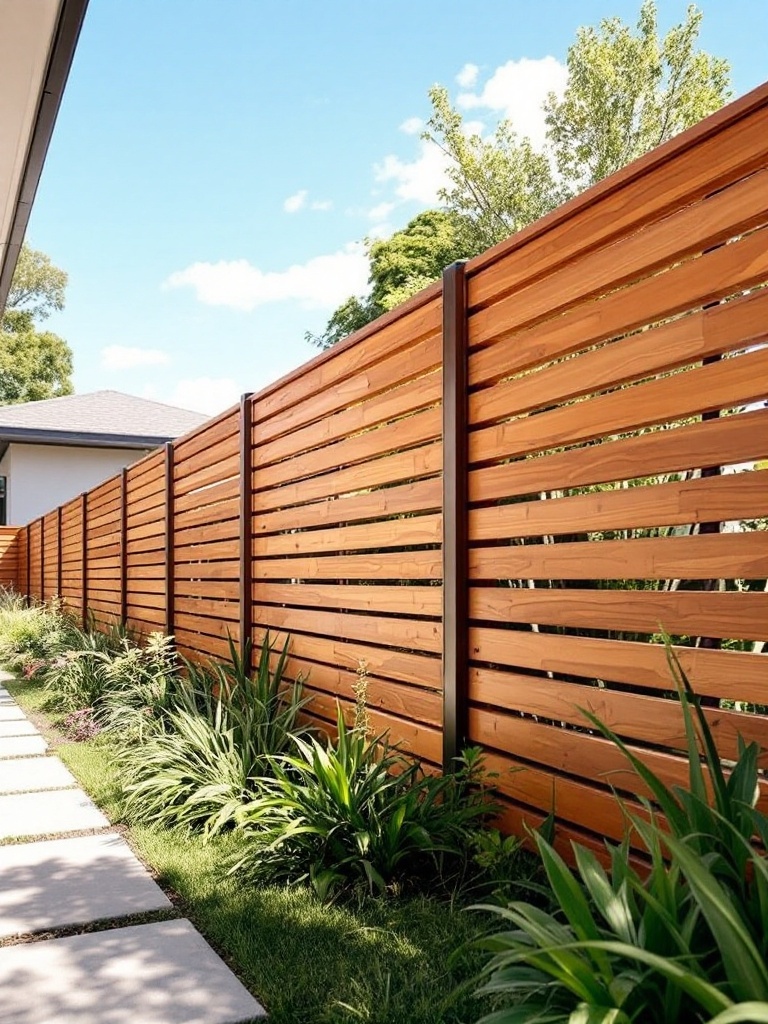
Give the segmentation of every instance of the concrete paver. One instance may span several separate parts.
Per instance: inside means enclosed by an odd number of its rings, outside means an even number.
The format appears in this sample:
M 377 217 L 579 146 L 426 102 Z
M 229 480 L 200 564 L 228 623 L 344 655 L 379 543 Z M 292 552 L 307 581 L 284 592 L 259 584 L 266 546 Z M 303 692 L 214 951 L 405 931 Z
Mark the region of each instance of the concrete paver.
M 188 921 L 175 920 L 0 948 L 0 989 L 3 993 L 2 1024 L 197 1024 L 236 1024 L 266 1017 L 264 1011 Z
M 23 720 L 27 720 L 26 716 L 19 706 L 14 703 L 9 702 L 0 704 L 0 722 L 7 722 Z
M 0 796 L 0 839 L 25 836 L 52 835 L 108 826 L 109 822 L 80 788 Z
M 41 735 L 36 736 L 0 736 L 0 759 L 15 757 L 36 755 L 45 753 L 47 749 L 47 742 Z
M 153 910 L 168 909 L 173 906 L 122 838 L 115 834 L 69 838 L 0 847 L 0 938 L 8 936 L 114 918 Z
M 64 787 L 72 787 L 77 784 L 75 778 L 57 757 L 47 756 L 0 760 L 0 795 L 5 794 L 56 789 Z
M 17 718 L 10 720 L 0 719 L 0 737 L 39 736 L 40 734 L 32 722 L 24 718 Z

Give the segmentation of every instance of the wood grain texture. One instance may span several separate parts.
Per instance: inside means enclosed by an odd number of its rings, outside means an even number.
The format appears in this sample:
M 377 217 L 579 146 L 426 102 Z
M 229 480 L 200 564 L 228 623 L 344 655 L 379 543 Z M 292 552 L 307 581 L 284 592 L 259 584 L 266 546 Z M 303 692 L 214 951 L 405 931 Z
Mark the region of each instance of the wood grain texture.
M 470 590 L 470 615 L 473 620 L 517 623 L 658 634 L 662 627 L 669 634 L 708 636 L 735 639 L 764 640 L 768 634 L 768 594 L 686 590 L 668 592 L 625 589 L 546 588 L 522 587 L 518 588 L 473 586 Z

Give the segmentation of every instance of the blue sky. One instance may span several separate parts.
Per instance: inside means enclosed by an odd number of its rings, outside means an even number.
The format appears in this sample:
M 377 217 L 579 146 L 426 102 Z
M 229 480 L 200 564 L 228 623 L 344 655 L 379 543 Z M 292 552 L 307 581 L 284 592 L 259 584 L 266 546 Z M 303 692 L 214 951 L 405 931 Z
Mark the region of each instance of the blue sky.
M 255 391 L 317 354 L 304 340 L 304 331 L 320 331 L 334 307 L 349 294 L 363 290 L 367 271 L 359 242 L 367 235 L 387 235 L 432 204 L 440 181 L 440 163 L 419 138 L 420 123 L 430 114 L 427 91 L 435 82 L 447 85 L 468 118 L 491 128 L 501 114 L 513 114 L 523 133 L 540 133 L 539 96 L 563 82 L 563 62 L 577 27 L 615 14 L 634 25 L 640 3 L 621 0 L 473 0 L 386 0 L 91 0 L 26 239 L 70 273 L 66 309 L 45 325 L 65 337 L 74 351 L 76 391 L 112 388 L 213 413 L 233 403 L 242 391 Z M 700 46 L 731 61 L 735 97 L 767 79 L 768 4 L 763 0 L 700 0 L 704 16 Z M 687 2 L 658 0 L 662 29 L 683 20 Z

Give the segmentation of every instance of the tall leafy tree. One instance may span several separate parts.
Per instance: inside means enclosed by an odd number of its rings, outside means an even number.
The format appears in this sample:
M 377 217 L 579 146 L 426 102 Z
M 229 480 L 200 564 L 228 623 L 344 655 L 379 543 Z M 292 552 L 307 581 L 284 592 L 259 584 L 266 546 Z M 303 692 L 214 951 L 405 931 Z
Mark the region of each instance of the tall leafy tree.
M 50 398 L 72 393 L 72 352 L 65 341 L 52 332 L 37 330 L 39 323 L 64 307 L 67 274 L 53 264 L 46 254 L 30 248 L 25 244 L 22 248 L 5 308 L 0 321 L 0 404 L 11 404 Z
M 731 96 L 729 63 L 695 48 L 703 15 L 691 5 L 684 20 L 660 37 L 656 0 L 643 0 L 634 32 L 618 18 L 604 19 L 598 27 L 580 28 L 567 56 L 568 82 L 561 99 L 551 93 L 545 105 L 546 146 L 540 153 L 527 138 L 519 137 L 511 120 L 502 120 L 489 137 L 469 132 L 460 112 L 451 105 L 447 89 L 437 85 L 429 92 L 432 109 L 423 137 L 440 148 L 447 158 L 448 185 L 440 191 L 444 220 L 435 222 L 450 227 L 451 246 L 447 249 L 436 239 L 433 264 L 421 257 L 430 250 L 430 240 L 419 236 L 417 245 L 407 244 L 399 235 L 421 234 L 413 226 L 427 227 L 434 210 L 413 219 L 404 231 L 370 247 L 371 289 L 369 295 L 348 300 L 333 315 L 318 341 L 324 348 L 357 329 L 440 275 L 443 266 L 458 258 L 474 256 L 509 236 L 565 201 L 718 109 Z M 390 281 L 374 263 L 376 245 L 396 255 L 398 287 L 386 287 L 384 303 L 378 280 Z
M 559 176 L 571 195 L 597 182 L 714 112 L 731 97 L 729 62 L 695 49 L 703 15 L 690 5 L 684 22 L 671 28 L 663 38 L 659 36 L 657 7 L 654 0 L 643 0 L 635 34 L 617 18 L 603 20 L 599 28 L 581 27 L 567 57 L 568 83 L 562 100 L 551 94 L 545 106 L 547 134 Z

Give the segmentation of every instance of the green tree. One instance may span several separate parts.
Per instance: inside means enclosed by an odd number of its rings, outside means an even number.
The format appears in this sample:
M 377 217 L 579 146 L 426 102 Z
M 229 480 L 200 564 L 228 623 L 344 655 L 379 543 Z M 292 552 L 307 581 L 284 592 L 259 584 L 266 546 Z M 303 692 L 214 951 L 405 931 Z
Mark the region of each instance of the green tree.
M 571 195 L 607 176 L 714 112 L 731 97 L 729 62 L 695 49 L 703 15 L 690 5 L 685 20 L 660 38 L 655 0 L 643 0 L 635 34 L 617 18 L 603 20 L 599 28 L 581 27 L 567 57 L 568 85 L 561 101 L 551 93 L 545 106 L 547 131 L 558 173 Z
M 414 217 L 404 228 L 385 240 L 367 241 L 366 245 L 370 266 L 370 293 L 366 296 L 348 298 L 332 315 L 322 335 L 317 336 L 307 333 L 306 339 L 323 348 L 327 348 L 412 296 L 439 277 L 444 267 L 467 254 L 460 239 L 461 223 L 453 214 L 438 210 L 428 210 Z
M 528 138 L 519 139 L 509 119 L 501 121 L 490 139 L 483 139 L 479 134 L 466 134 L 462 115 L 451 106 L 447 89 L 435 85 L 429 93 L 433 111 L 422 137 L 438 146 L 448 159 L 447 174 L 450 185 L 440 191 L 440 197 L 448 211 L 455 215 L 458 225 L 457 230 L 465 253 L 470 256 L 481 252 L 547 213 L 562 201 L 562 190 L 557 186 L 547 156 L 535 151 Z
M 322 336 L 311 339 L 326 348 L 439 277 L 443 266 L 458 258 L 476 255 L 536 220 L 561 203 L 717 110 L 730 96 L 728 62 L 695 49 L 703 15 L 691 5 L 684 20 L 660 38 L 655 0 L 643 0 L 635 32 L 617 18 L 604 19 L 598 27 L 580 28 L 567 56 L 568 82 L 561 100 L 551 93 L 545 105 L 546 147 L 539 153 L 527 138 L 519 138 L 511 120 L 502 120 L 489 138 L 468 133 L 461 114 L 451 105 L 447 89 L 436 85 L 429 93 L 433 111 L 422 137 L 439 147 L 447 158 L 448 185 L 439 192 L 445 212 L 427 211 L 390 239 L 369 246 L 371 291 L 368 296 L 349 299 L 333 314 Z M 452 245 L 422 236 L 431 223 L 442 226 Z M 384 269 L 390 256 L 394 259 L 396 286 Z
M 0 326 L 0 404 L 11 404 L 50 398 L 72 393 L 72 352 L 65 341 L 51 332 L 37 330 L 37 324 L 63 308 L 67 278 L 66 273 L 54 265 L 45 253 L 31 249 L 25 244 L 21 251 Z

